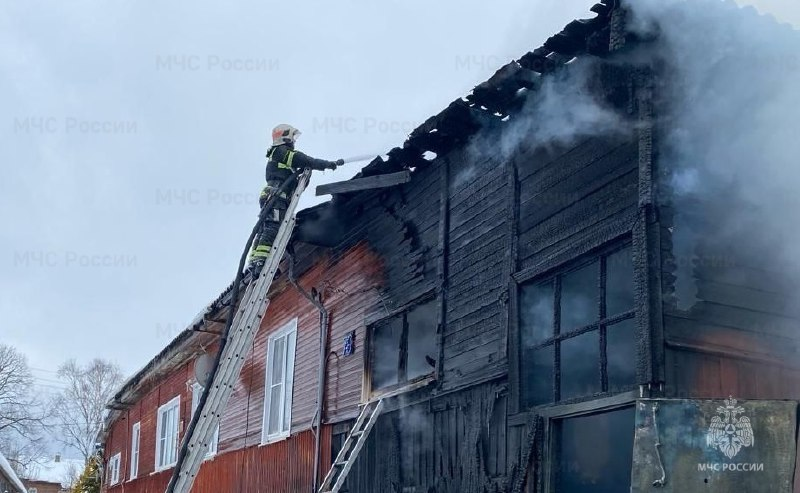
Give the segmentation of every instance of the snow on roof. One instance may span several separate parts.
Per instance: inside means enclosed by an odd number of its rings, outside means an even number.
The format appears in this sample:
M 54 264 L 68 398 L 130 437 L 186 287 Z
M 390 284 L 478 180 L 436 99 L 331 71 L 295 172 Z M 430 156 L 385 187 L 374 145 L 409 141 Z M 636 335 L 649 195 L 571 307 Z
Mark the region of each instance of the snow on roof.
M 0 473 L 7 478 L 8 481 L 10 481 L 12 486 L 17 488 L 18 493 L 27 493 L 26 488 L 17 476 L 4 456 L 0 452 Z
M 82 472 L 85 466 L 84 459 L 75 459 L 61 458 L 59 462 L 52 460 L 37 466 L 34 472 L 29 479 L 54 483 L 64 483 L 68 476 L 74 472 Z

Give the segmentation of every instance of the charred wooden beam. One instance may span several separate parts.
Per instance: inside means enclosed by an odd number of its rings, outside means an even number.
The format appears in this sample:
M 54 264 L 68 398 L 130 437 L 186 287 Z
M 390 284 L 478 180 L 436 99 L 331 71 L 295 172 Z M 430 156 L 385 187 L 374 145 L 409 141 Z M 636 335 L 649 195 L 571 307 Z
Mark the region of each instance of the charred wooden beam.
M 410 181 L 410 171 L 406 170 L 401 172 L 388 174 L 377 175 L 340 182 L 332 183 L 321 185 L 316 188 L 316 195 L 338 194 L 347 193 L 371 189 L 384 188 L 406 183 Z
M 390 161 L 394 160 L 402 167 L 392 171 L 399 172 L 409 168 L 413 168 L 426 165 L 429 162 L 422 156 L 426 150 L 419 147 L 413 142 L 409 141 L 405 141 L 402 148 L 396 148 L 389 152 Z
M 585 51 L 585 39 L 577 37 L 572 37 L 560 33 L 549 38 L 544 44 L 545 48 L 549 49 L 560 54 L 570 57 L 575 56 L 584 51 Z
M 586 46 L 587 52 L 591 55 L 601 57 L 608 54 L 610 46 L 610 36 L 611 32 L 610 27 L 607 25 L 590 35 L 587 39 Z
M 409 144 L 418 148 L 432 151 L 442 154 L 451 149 L 455 143 L 465 140 L 482 126 L 476 120 L 472 109 L 467 102 L 459 99 L 452 103 L 438 115 L 429 119 L 410 134 L 408 141 Z
M 438 240 L 438 249 L 439 261 L 437 266 L 438 280 L 438 318 L 436 342 L 437 346 L 436 380 L 440 390 L 444 381 L 445 335 L 445 329 L 447 320 L 448 270 L 450 215 L 450 167 L 449 160 L 444 160 L 440 163 L 439 176 L 440 202 Z
M 525 55 L 518 60 L 518 62 L 523 68 L 542 74 L 553 72 L 558 68 L 559 64 L 552 58 L 547 57 L 547 52 L 543 54 L 541 52 L 537 53 L 538 49 Z
M 517 75 L 523 69 L 515 61 L 500 68 L 490 79 L 474 88 L 472 94 L 466 97 L 469 101 L 475 104 L 486 107 L 494 112 L 502 112 L 503 108 L 503 101 L 509 99 L 521 86 L 519 85 Z
M 590 8 L 590 11 L 596 13 L 600 16 L 608 16 L 614 6 L 604 4 L 600 3 L 596 4 Z
M 563 33 L 569 36 L 577 37 L 585 39 L 596 30 L 596 26 L 598 18 L 587 20 L 574 20 L 566 26 L 562 32 Z

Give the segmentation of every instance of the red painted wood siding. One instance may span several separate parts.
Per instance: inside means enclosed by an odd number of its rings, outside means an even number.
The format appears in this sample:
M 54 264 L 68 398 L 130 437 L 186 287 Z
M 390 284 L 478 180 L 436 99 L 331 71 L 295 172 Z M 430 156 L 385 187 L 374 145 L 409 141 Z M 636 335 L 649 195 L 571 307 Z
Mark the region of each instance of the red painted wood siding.
M 299 280 L 301 286 L 308 291 L 312 286 L 323 292 L 325 305 L 330 313 L 331 325 L 329 340 L 329 352 L 339 356 L 329 356 L 326 419 L 350 417 L 358 413 L 363 375 L 365 328 L 364 317 L 379 301 L 376 289 L 380 284 L 382 268 L 379 258 L 363 243 L 352 248 L 336 263 L 323 258 Z M 220 452 L 259 444 L 261 440 L 267 343 L 270 335 L 297 317 L 298 327 L 295 360 L 292 408 L 292 433 L 310 428 L 315 409 L 319 352 L 319 311 L 293 287 L 288 287 L 272 300 L 228 406 L 225 411 L 220 440 Z M 356 330 L 356 354 L 344 358 L 342 354 L 344 334 Z
M 286 439 L 266 446 L 255 446 L 219 455 L 205 462 L 192 489 L 192 493 L 308 493 L 311 489 L 312 480 L 314 441 L 313 433 L 309 430 Z M 169 481 L 172 469 L 155 474 L 148 474 L 106 489 L 107 493 L 163 493 Z M 331 426 L 324 426 L 322 430 L 322 453 L 321 462 L 323 466 L 331 464 Z M 320 475 L 324 476 L 327 470 L 323 469 Z
M 112 427 L 105 445 L 105 457 L 109 458 L 121 452 L 120 479 L 130 479 L 130 458 L 131 428 L 135 422 L 141 422 L 138 477 L 147 476 L 155 471 L 155 448 L 157 425 L 157 412 L 159 407 L 180 395 L 180 417 L 179 428 L 181 435 L 190 417 L 191 391 L 188 387 L 193 376 L 193 370 L 188 366 L 184 366 L 171 375 L 164 381 L 150 392 L 138 403 L 126 412 Z
M 235 479 L 243 487 L 255 487 L 241 477 L 257 479 L 276 472 L 270 468 L 289 468 L 281 485 L 295 485 L 301 477 L 308 479 L 302 491 L 310 490 L 310 476 L 313 463 L 313 435 L 308 433 L 315 410 L 319 356 L 319 311 L 293 287 L 288 286 L 273 298 L 221 421 L 219 451 L 216 457 L 203 466 L 203 471 L 210 469 L 216 471 L 209 487 L 201 478 L 193 491 L 241 491 L 227 488 Z M 325 420 L 333 422 L 356 416 L 362 393 L 365 331 L 365 316 L 379 305 L 378 289 L 382 281 L 382 262 L 363 242 L 336 259 L 322 258 L 298 281 L 306 290 L 315 287 L 323 293 L 325 305 L 330 314 L 329 352 Z M 169 376 L 127 411 L 112 426 L 105 447 L 106 458 L 121 452 L 120 478 L 126 482 L 107 491 L 163 491 L 169 476 L 169 471 L 154 474 L 157 408 L 180 394 L 181 400 L 180 438 L 191 417 L 191 385 L 194 380 L 193 362 L 189 362 Z M 291 439 L 260 447 L 263 416 L 266 352 L 269 336 L 297 317 L 298 324 L 293 387 Z M 141 424 L 140 453 L 138 479 L 129 483 L 131 428 L 138 420 Z M 355 353 L 347 358 L 342 353 L 344 336 L 351 331 L 356 331 Z M 323 470 L 329 465 L 329 437 L 323 447 Z M 258 463 L 265 454 L 281 458 L 274 464 Z M 292 489 L 277 489 L 273 491 L 296 491 Z M 263 489 L 242 491 L 272 491 Z M 305 472 L 291 472 L 298 468 Z M 241 471 L 243 460 L 245 471 Z

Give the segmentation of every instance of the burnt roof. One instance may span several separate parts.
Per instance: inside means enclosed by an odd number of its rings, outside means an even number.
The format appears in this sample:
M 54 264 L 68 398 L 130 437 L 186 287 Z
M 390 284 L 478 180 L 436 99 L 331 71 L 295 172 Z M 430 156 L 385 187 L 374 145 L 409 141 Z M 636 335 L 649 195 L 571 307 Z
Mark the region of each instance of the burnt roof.
M 495 74 L 486 81 L 476 86 L 470 94 L 454 101 L 438 114 L 431 117 L 412 132 L 402 146 L 388 151 L 388 159 L 377 158 L 365 167 L 357 177 L 393 172 L 425 165 L 429 162 L 423 156 L 427 150 L 441 155 L 464 143 L 488 124 L 504 121 L 521 110 L 530 93 L 539 86 L 542 77 L 580 55 L 588 54 L 602 56 L 609 52 L 611 14 L 618 5 L 617 0 L 603 0 L 590 9 L 598 15 L 592 18 L 572 21 L 559 33 L 549 38 L 542 46 L 499 68 Z
M 388 151 L 388 160 L 378 157 L 368 164 L 355 178 L 387 173 L 427 166 L 429 162 L 423 155 L 428 151 L 441 155 L 465 143 L 484 127 L 500 124 L 519 111 L 529 96 L 541 83 L 541 78 L 578 56 L 586 54 L 602 56 L 609 52 L 612 13 L 618 6 L 618 0 L 602 0 L 589 9 L 597 15 L 592 18 L 572 21 L 559 33 L 549 38 L 542 46 L 503 66 L 489 79 L 475 87 L 469 95 L 455 100 L 439 113 L 429 118 L 411 133 L 403 145 Z M 231 303 L 232 283 L 201 312 L 174 340 L 132 377 L 126 381 L 108 405 L 110 409 L 118 410 L 126 408 L 161 377 L 179 365 L 183 364 L 205 344 L 213 340 L 213 336 L 198 331 L 209 324 L 208 318 L 219 313 Z M 298 212 L 298 223 L 316 220 L 324 209 L 333 205 L 329 202 Z M 249 278 L 244 278 L 242 283 L 249 284 Z M 358 192 L 349 195 L 358 196 Z

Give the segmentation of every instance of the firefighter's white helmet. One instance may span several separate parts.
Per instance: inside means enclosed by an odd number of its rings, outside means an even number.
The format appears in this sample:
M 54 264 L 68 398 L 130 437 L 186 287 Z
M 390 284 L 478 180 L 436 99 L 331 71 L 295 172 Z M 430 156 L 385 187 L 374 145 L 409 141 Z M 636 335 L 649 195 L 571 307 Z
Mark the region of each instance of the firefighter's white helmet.
M 283 144 L 294 144 L 297 139 L 301 134 L 299 130 L 292 126 L 287 124 L 280 124 L 275 127 L 272 132 L 272 142 L 275 146 Z

